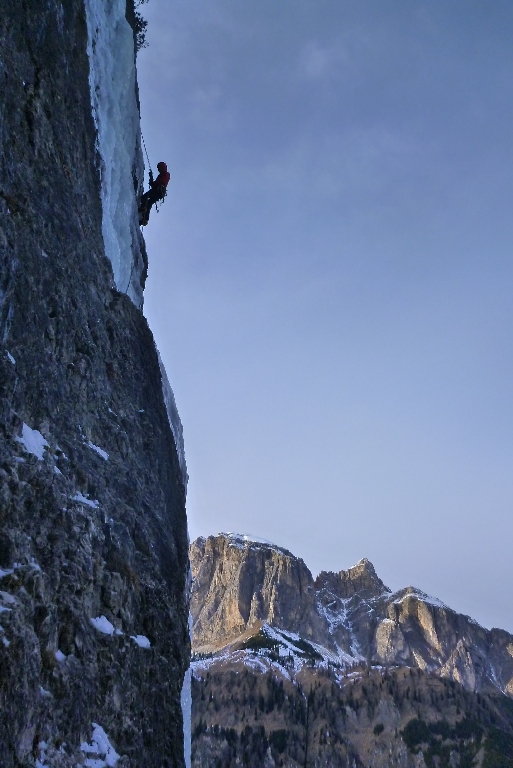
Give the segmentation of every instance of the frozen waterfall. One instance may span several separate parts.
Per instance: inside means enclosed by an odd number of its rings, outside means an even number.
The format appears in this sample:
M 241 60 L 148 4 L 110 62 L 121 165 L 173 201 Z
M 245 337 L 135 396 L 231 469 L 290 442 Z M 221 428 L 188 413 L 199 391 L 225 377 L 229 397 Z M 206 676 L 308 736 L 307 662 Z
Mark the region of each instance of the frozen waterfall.
M 126 0 L 85 0 L 88 35 L 89 78 L 93 116 L 97 132 L 97 148 L 100 160 L 101 194 L 103 215 L 102 228 L 106 255 L 111 262 L 117 291 L 127 293 L 137 307 L 142 308 L 143 294 L 139 279 L 144 267 L 142 252 L 142 237 L 138 227 L 137 196 L 138 188 L 143 179 L 144 169 L 140 145 L 140 119 L 136 96 L 136 74 L 133 30 L 125 18 Z

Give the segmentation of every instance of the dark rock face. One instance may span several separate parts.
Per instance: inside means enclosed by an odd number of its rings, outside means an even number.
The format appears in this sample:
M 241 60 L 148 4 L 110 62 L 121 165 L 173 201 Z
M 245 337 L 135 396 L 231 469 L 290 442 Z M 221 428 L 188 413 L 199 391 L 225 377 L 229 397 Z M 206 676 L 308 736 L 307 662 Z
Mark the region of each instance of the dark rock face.
M 127 296 L 114 290 L 111 267 L 104 252 L 98 166 L 88 80 L 87 31 L 83 0 L 13 3 L 2 0 L 0 10 L 0 626 L 0 763 L 5 768 L 34 765 L 75 766 L 89 758 L 107 766 L 184 766 L 180 690 L 189 655 L 186 593 L 188 558 L 184 484 L 162 394 L 161 374 L 153 337 L 143 316 Z
M 447 768 L 478 766 L 509 768 L 513 765 L 513 716 L 509 698 L 485 694 L 477 696 L 452 681 L 434 677 L 418 669 L 396 668 L 390 670 L 361 668 L 341 677 L 324 669 L 304 669 L 299 680 L 294 681 L 274 668 L 237 664 L 233 661 L 214 662 L 207 668 L 198 667 L 193 680 L 193 738 L 192 761 L 194 768 L 238 768 L 242 765 L 251 768 L 319 768 L 327 766 L 331 768 Z

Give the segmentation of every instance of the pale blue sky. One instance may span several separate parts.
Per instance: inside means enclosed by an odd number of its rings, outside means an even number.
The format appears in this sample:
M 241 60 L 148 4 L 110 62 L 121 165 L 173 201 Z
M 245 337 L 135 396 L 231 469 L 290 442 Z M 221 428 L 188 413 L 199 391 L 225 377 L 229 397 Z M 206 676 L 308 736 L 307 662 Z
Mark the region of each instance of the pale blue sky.
M 152 0 L 140 9 L 149 20 L 148 47 L 138 58 L 144 136 L 153 162 L 167 160 L 172 176 L 167 202 L 145 230 L 150 261 L 145 310 L 169 373 L 183 423 L 190 480 L 188 509 L 191 537 L 225 530 L 247 532 L 275 541 L 303 557 L 312 570 L 346 568 L 366 555 L 390 588 L 415 584 L 486 625 L 513 629 L 513 335 L 512 312 L 513 262 L 513 3 L 507 2 L 380 0 Z

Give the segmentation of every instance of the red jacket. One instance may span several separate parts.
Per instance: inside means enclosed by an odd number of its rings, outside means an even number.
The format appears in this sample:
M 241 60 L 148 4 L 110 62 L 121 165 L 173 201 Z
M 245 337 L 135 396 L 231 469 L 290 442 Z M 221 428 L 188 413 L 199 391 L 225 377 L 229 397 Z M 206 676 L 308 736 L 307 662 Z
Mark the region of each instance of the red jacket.
M 168 183 L 170 179 L 170 175 L 167 169 L 167 165 L 164 163 L 159 164 L 164 166 L 164 170 L 161 171 L 155 180 L 150 181 L 150 185 L 153 189 L 160 185 L 164 186 L 164 188 L 167 188 Z

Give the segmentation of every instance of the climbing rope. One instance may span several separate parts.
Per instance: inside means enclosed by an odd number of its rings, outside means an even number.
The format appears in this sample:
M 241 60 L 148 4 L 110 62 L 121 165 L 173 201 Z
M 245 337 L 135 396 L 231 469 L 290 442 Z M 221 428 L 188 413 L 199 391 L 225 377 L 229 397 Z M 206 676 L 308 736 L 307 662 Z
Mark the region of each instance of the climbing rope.
M 133 258 L 132 261 L 132 266 L 128 282 L 127 287 L 124 293 L 128 295 L 128 290 L 130 286 L 135 265 L 135 258 Z
M 151 165 L 150 161 L 145 142 L 144 137 L 141 130 L 141 137 L 143 146 L 146 156 L 148 162 L 148 166 L 150 175 L 152 174 L 151 169 Z

